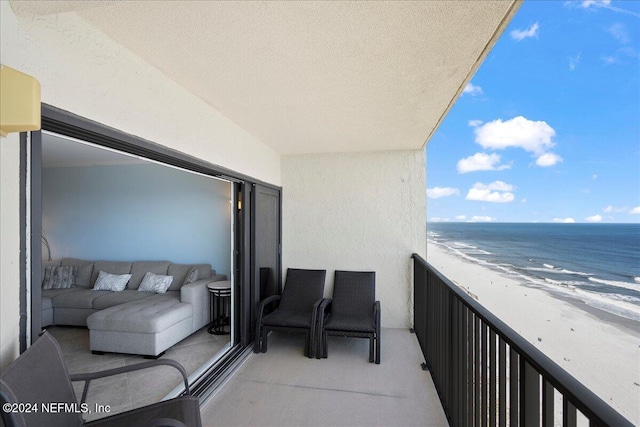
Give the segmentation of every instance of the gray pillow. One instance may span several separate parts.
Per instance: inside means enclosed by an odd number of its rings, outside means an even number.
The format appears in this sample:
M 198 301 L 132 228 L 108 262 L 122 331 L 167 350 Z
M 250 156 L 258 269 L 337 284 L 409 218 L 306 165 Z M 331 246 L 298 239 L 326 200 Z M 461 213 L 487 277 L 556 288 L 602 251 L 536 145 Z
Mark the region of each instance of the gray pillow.
M 126 288 L 126 283 L 131 279 L 131 274 L 124 274 L 118 275 L 107 273 L 100 270 L 95 284 L 92 290 L 104 290 L 117 292 L 122 291 Z
M 42 285 L 42 289 L 46 290 L 55 289 L 62 289 L 71 288 L 75 286 L 76 275 L 78 270 L 78 266 L 46 266 Z
M 194 282 L 198 280 L 198 270 L 196 267 L 192 267 L 187 275 L 184 280 L 183 285 L 185 285 Z
M 171 284 L 173 280 L 173 276 L 161 275 L 157 275 L 151 272 L 147 272 L 144 277 L 137 291 L 142 291 L 160 293 L 165 293 Z

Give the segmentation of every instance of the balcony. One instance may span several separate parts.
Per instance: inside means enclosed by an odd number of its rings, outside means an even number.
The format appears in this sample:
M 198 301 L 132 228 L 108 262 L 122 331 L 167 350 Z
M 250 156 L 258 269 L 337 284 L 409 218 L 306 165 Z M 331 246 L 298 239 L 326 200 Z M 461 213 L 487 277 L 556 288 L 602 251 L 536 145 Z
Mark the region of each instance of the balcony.
M 386 329 L 382 330 L 382 357 L 380 365 L 368 363 L 368 340 L 329 337 L 329 354 L 326 360 L 309 359 L 303 356 L 304 339 L 302 335 L 270 334 L 268 353 L 251 355 L 224 386 L 201 407 L 204 426 L 362 426 L 448 426 L 447 420 L 429 373 L 420 369 L 423 359 L 416 336 L 406 329 Z
M 555 426 L 632 426 L 628 421 L 574 378 L 475 301 L 471 299 L 419 256 L 414 255 L 414 316 L 415 334 L 403 329 L 383 329 L 382 364 L 378 365 L 367 363 L 368 341 L 330 337 L 328 359 L 314 360 L 303 357 L 301 337 L 273 333 L 269 353 L 251 356 L 219 391 L 202 406 L 204 426 L 226 425 L 231 426 L 311 425 L 352 426 L 366 425 L 437 426 L 445 425 L 466 426 Z M 418 368 L 424 359 L 430 372 Z

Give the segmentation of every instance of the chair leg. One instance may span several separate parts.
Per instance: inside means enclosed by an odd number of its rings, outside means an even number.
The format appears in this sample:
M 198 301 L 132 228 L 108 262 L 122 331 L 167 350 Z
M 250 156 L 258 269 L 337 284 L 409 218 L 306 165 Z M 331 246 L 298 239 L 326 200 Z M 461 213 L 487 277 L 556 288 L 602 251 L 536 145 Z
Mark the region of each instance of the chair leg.
M 261 346 L 261 351 L 262 353 L 266 353 L 267 351 L 267 327 L 266 329 L 263 325 L 262 329 Z
M 323 349 L 322 350 L 322 356 L 323 358 L 327 358 L 328 356 L 328 346 L 327 342 L 328 340 L 328 336 L 326 332 L 323 332 L 322 339 L 322 345 Z
M 256 330 L 254 348 L 254 353 L 260 353 L 261 351 L 261 343 L 262 339 L 261 334 L 261 328 L 259 324 Z
M 369 362 L 372 363 L 374 362 L 374 336 L 370 336 L 369 339 Z
M 380 334 L 379 332 L 376 336 L 376 355 L 375 362 L 376 364 L 380 364 L 381 357 L 380 352 L 381 345 L 380 340 Z

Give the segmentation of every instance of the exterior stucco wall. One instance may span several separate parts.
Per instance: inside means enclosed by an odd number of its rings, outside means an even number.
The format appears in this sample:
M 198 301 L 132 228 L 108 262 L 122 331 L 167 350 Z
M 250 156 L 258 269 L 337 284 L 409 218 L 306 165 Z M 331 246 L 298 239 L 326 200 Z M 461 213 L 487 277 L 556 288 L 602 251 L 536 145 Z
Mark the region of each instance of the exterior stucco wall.
M 8 137 L 0 139 L 0 369 L 6 367 L 19 353 L 19 285 L 20 281 L 19 258 L 20 237 L 19 230 L 19 136 L 11 133 Z
M 16 16 L 8 1 L 0 1 L 0 62 L 36 78 L 41 84 L 43 102 L 120 130 L 270 183 L 280 186 L 280 155 L 198 98 L 109 38 L 73 13 L 41 16 Z M 1 275 L 0 367 L 16 356 L 18 351 L 19 271 L 19 140 L 17 134 L 1 140 L 0 176 L 2 189 L 2 232 L 0 257 Z
M 327 269 L 325 296 L 331 296 L 333 288 L 334 270 L 357 270 L 376 271 L 376 293 L 382 307 L 382 324 L 386 327 L 409 327 L 412 323 L 412 253 L 426 255 L 426 211 L 425 154 L 423 150 L 284 156 L 282 162 L 283 200 L 283 271 L 286 275 L 286 267 Z

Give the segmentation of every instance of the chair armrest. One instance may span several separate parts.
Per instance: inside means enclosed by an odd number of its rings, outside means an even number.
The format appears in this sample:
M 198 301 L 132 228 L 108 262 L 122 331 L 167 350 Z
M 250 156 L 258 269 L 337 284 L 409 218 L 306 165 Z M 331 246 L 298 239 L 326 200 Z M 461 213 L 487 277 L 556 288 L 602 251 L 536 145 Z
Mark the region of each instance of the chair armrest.
M 155 367 L 164 365 L 171 366 L 178 370 L 182 376 L 185 386 L 185 394 L 190 395 L 188 380 L 185 368 L 179 362 L 169 359 L 158 359 L 121 367 L 101 371 L 69 375 L 71 381 L 85 381 L 85 383 L 81 400 L 81 403 L 85 403 L 89 387 L 90 382 L 95 379 L 103 378 L 129 372 Z
M 377 328 L 381 327 L 380 326 L 381 316 L 381 310 L 380 301 L 375 301 L 374 306 L 374 312 L 375 320 Z
M 265 307 L 269 304 L 270 304 L 274 302 L 279 302 L 281 298 L 281 295 L 271 295 L 260 302 L 258 307 L 257 320 L 259 325 L 263 316 L 263 312 Z
M 332 299 L 328 298 L 323 298 L 320 302 L 317 312 L 318 326 L 318 330 L 321 334 L 324 323 L 325 318 L 326 319 L 328 312 L 330 312 L 332 304 Z

